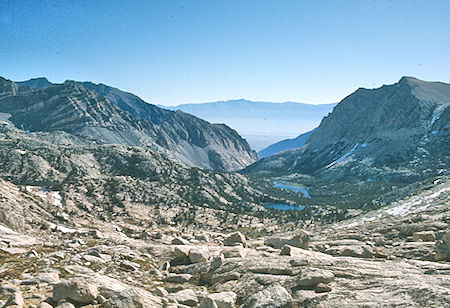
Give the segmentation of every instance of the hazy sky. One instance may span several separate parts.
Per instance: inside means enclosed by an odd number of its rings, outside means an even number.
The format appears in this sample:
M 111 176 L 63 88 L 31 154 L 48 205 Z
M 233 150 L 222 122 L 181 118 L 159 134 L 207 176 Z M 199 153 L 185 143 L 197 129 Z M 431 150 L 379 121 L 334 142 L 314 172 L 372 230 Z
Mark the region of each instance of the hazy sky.
M 106 0 L 62 1 L 28 0 L 24 1 L 0 0 L 0 75 L 17 81 L 45 75 L 52 82 L 62 82 L 67 79 L 100 82 L 137 94 L 149 102 L 169 105 L 241 98 L 270 101 L 297 101 L 311 103 L 327 103 L 339 101 L 359 87 L 373 87 L 396 82 L 404 75 L 413 76 L 426 80 L 450 81 L 450 1 L 401 1 L 371 1 L 355 0 L 310 1 L 264 0 L 246 1 L 212 0 L 156 1 Z

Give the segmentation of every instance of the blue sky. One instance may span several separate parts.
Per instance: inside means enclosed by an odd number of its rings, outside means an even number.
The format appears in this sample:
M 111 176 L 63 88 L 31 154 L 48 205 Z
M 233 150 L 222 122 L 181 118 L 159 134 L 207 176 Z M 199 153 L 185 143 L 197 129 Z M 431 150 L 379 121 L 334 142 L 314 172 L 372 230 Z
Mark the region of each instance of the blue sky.
M 92 1 L 0 0 L 0 75 L 17 81 L 45 75 L 52 82 L 62 82 L 67 79 L 100 82 L 132 92 L 153 103 L 170 105 L 241 98 L 270 101 L 296 101 L 310 103 L 327 103 L 339 101 L 359 87 L 373 87 L 396 82 L 404 75 L 413 76 L 426 80 L 450 81 L 450 1 L 373 1 L 356 0 L 313 1 L 265 0 L 245 1 L 186 0 L 182 1 L 161 0 L 157 1 Z

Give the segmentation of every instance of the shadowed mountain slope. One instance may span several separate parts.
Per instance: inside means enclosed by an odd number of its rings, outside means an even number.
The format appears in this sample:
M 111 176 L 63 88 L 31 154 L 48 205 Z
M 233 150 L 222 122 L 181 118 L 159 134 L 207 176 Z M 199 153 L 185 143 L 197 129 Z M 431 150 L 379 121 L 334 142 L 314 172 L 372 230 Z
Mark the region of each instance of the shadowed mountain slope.
M 10 120 L 17 127 L 32 131 L 63 131 L 93 142 L 104 144 L 119 144 L 145 147 L 181 161 L 191 166 L 228 171 L 242 168 L 257 160 L 257 155 L 237 132 L 224 125 L 214 125 L 185 113 L 165 110 L 144 102 L 136 96 L 104 85 L 98 85 L 68 81 L 62 84 L 54 84 L 40 88 L 31 88 L 28 84 L 36 85 L 34 81 L 22 82 L 21 88 L 15 83 L 1 78 L 0 83 L 0 112 L 11 114 Z
M 398 83 L 371 90 L 362 88 L 347 97 L 336 106 L 331 114 L 323 119 L 319 127 L 312 134 L 302 148 L 281 153 L 259 161 L 246 169 L 245 172 L 306 173 L 322 173 L 327 176 L 338 177 L 351 175 L 366 178 L 393 176 L 412 179 L 421 178 L 430 173 L 443 173 L 448 168 L 450 148 L 449 144 L 450 116 L 450 85 L 439 82 L 426 82 L 410 77 L 403 77 Z

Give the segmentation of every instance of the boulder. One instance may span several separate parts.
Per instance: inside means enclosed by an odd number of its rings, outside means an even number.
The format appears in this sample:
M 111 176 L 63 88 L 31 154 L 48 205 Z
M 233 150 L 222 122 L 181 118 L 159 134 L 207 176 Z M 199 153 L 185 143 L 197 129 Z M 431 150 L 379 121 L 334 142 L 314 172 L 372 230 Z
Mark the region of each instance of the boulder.
M 124 290 L 112 292 L 113 293 L 108 294 L 108 298 L 102 305 L 102 307 L 111 308 L 146 308 L 161 307 L 160 303 L 156 302 L 154 297 L 146 291 L 136 288 L 130 288 Z
M 245 248 L 244 248 L 241 246 L 237 246 L 233 247 L 225 248 L 221 253 L 223 254 L 224 258 L 241 258 L 245 257 L 247 253 L 246 252 Z
M 436 254 L 435 258 L 438 260 L 450 261 L 450 231 L 446 231 L 448 232 L 445 232 L 441 239 L 436 242 L 435 251 L 436 249 Z
M 218 306 L 215 301 L 208 297 L 205 297 L 200 301 L 199 308 L 218 308 Z
M 286 289 L 279 284 L 276 283 L 261 291 L 254 294 L 247 299 L 242 307 L 245 308 L 269 308 L 267 307 L 276 308 L 289 308 L 293 307 L 293 301 L 292 297 Z
M 190 245 L 190 242 L 187 240 L 180 237 L 177 237 L 173 239 L 171 243 L 174 245 Z
M 315 288 L 315 292 L 318 293 L 330 292 L 332 290 L 330 286 L 327 284 L 322 283 L 318 283 Z
M 293 259 L 289 261 L 290 265 L 294 267 L 305 266 L 307 266 L 309 263 L 307 259 Z
M 20 308 L 24 307 L 24 300 L 22 294 L 19 292 L 14 292 L 14 293 L 10 295 L 7 302 L 4 306 L 5 307 L 11 307 Z
M 242 245 L 243 247 L 247 247 L 247 242 L 245 236 L 240 232 L 234 232 L 226 237 L 223 242 L 224 245 L 227 246 L 231 246 Z
M 218 256 L 213 257 L 212 261 L 211 262 L 211 269 L 213 269 L 213 270 L 218 268 L 225 262 L 225 258 L 223 254 L 221 254 Z
M 82 259 L 83 258 L 86 261 L 91 263 L 92 264 L 103 264 L 107 262 L 103 259 L 99 257 L 92 255 L 83 255 Z
M 371 258 L 375 255 L 374 251 L 372 247 L 368 245 L 361 245 L 359 246 L 333 246 L 325 250 L 325 253 L 335 256 L 347 256 L 352 257 L 367 258 Z
M 185 283 L 192 279 L 192 275 L 188 274 L 170 274 L 166 277 L 165 281 L 167 282 L 174 283 Z
M 264 244 L 268 246 L 270 246 L 277 249 L 281 249 L 283 246 L 287 245 L 299 248 L 307 249 L 309 245 L 310 236 L 308 232 L 304 231 L 299 231 L 298 234 L 290 238 L 280 237 L 270 237 L 266 239 L 265 238 Z
M 63 303 L 59 303 L 55 308 L 75 308 L 75 305 L 71 304 L 73 303 L 67 302 L 61 302 Z
M 214 293 L 210 294 L 206 297 L 211 299 L 217 304 L 218 308 L 231 308 L 235 307 L 235 305 L 237 298 L 237 294 L 234 292 L 228 291 L 230 292 L 226 292 Z
M 58 273 L 54 272 L 49 272 L 51 273 L 41 273 L 37 274 L 34 278 L 27 279 L 22 281 L 21 284 L 24 285 L 30 285 L 42 283 L 54 284 L 60 282 Z
M 165 288 L 161 287 L 156 287 L 153 291 L 153 293 L 161 297 L 166 297 L 170 294 L 168 292 Z
M 422 232 L 417 232 L 413 233 L 413 241 L 416 242 L 422 241 L 423 242 L 432 242 L 436 241 L 436 237 L 434 232 L 432 231 L 420 231 Z
M 197 234 L 196 236 L 195 234 L 195 239 L 201 242 L 209 242 L 210 240 L 210 238 L 208 234 Z
M 201 247 L 197 248 L 194 248 L 189 251 L 189 259 L 191 263 L 197 263 L 206 262 L 209 258 L 209 250 L 205 247 Z
M 178 303 L 189 306 L 196 306 L 198 303 L 198 299 L 194 291 L 190 289 L 185 289 L 187 290 L 182 290 L 172 295 L 172 296 Z
M 53 308 L 53 306 L 46 302 L 42 302 L 36 307 L 39 308 Z
M 317 284 L 322 283 L 326 284 L 332 282 L 334 279 L 334 274 L 331 272 L 327 270 L 312 268 L 308 268 L 303 270 L 299 277 L 297 283 L 298 286 L 303 287 L 312 288 L 310 287 L 315 287 Z
M 98 295 L 98 291 L 96 286 L 92 284 L 86 282 L 80 279 L 72 279 L 74 280 L 60 282 L 54 285 L 53 290 L 53 299 L 56 303 L 62 299 L 69 299 L 77 303 L 84 304 L 88 304 L 95 300 Z
M 236 272 L 226 272 L 228 273 L 218 274 L 213 274 L 211 279 L 211 283 L 214 284 L 219 283 L 223 283 L 229 281 L 235 280 L 239 280 L 241 276 L 240 273 Z

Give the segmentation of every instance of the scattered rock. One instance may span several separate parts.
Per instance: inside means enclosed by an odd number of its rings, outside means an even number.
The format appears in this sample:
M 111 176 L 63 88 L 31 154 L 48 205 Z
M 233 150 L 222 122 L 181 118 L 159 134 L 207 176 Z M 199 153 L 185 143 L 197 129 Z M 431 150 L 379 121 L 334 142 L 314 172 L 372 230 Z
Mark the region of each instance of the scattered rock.
M 190 242 L 187 240 L 180 237 L 177 237 L 173 239 L 171 243 L 174 245 L 190 245 Z
M 83 255 L 82 259 L 83 258 L 86 261 L 91 263 L 92 264 L 103 264 L 107 262 L 103 259 L 99 257 L 91 255 Z
M 199 308 L 218 308 L 218 306 L 214 300 L 209 297 L 205 297 L 200 301 Z
M 197 263 L 206 262 L 209 258 L 209 250 L 205 247 L 202 247 L 198 248 L 194 248 L 189 251 L 189 258 L 191 263 Z
M 413 241 L 416 242 L 422 241 L 423 242 L 434 242 L 436 239 L 435 233 L 432 231 L 422 231 L 420 232 L 415 232 L 413 235 Z
M 35 250 L 31 250 L 26 253 L 26 257 L 31 258 L 35 258 L 39 257 L 39 255 Z
M 304 231 L 300 231 L 298 234 L 291 238 L 275 237 L 271 237 L 267 238 L 264 242 L 265 245 L 270 246 L 274 248 L 279 249 L 286 245 L 287 245 L 300 248 L 307 249 L 309 245 L 310 235 L 308 232 Z
M 196 234 L 195 237 L 195 239 L 201 242 L 209 242 L 210 240 L 210 238 L 208 234 Z
M 162 297 L 167 297 L 169 294 L 167 290 L 162 287 L 156 287 L 153 292 L 154 293 L 159 296 Z
M 440 260 L 450 261 L 450 231 L 447 231 L 442 237 L 436 244 L 436 254 L 435 259 Z
M 241 246 L 236 246 L 232 247 L 226 248 L 221 252 L 225 258 L 241 258 L 245 257 L 247 253 L 246 252 L 245 248 Z
M 27 250 L 23 248 L 11 247 L 1 247 L 0 250 L 1 251 L 7 254 L 14 255 L 20 254 L 24 254 L 28 251 Z
M 29 279 L 23 280 L 21 284 L 25 285 L 29 285 L 43 283 L 54 284 L 60 282 L 58 273 L 54 272 L 50 272 L 52 273 L 39 273 L 36 277 Z
M 81 280 L 82 279 L 72 279 L 74 280 L 60 282 L 54 285 L 53 290 L 53 300 L 57 302 L 62 299 L 69 299 L 74 301 L 77 303 L 88 304 L 95 300 L 98 295 L 98 291 L 96 286 Z
M 225 262 L 225 258 L 223 254 L 221 254 L 218 256 L 213 257 L 212 261 L 211 262 L 211 267 L 213 270 L 218 268 Z
M 165 262 L 159 266 L 159 270 L 164 271 L 169 271 L 169 270 L 171 266 L 171 265 L 169 261 L 167 261 Z
M 286 289 L 279 284 L 276 283 L 261 291 L 256 293 L 248 298 L 244 303 L 243 308 L 289 308 L 293 307 L 293 301 L 292 297 Z
M 120 264 L 121 267 L 129 271 L 138 271 L 140 267 L 141 266 L 137 263 L 126 260 L 123 260 Z
M 307 259 L 293 259 L 289 261 L 290 265 L 294 267 L 305 266 L 307 266 L 309 263 Z
M 303 270 L 302 271 L 302 272 L 298 279 L 297 284 L 298 286 L 303 287 L 315 287 L 318 283 L 322 283 L 326 284 L 332 282 L 334 279 L 334 274 L 331 272 L 327 270 L 312 268 L 307 268 Z
M 234 232 L 226 237 L 223 242 L 224 245 L 226 246 L 230 246 L 241 245 L 244 247 L 248 246 L 247 245 L 247 242 L 245 236 L 240 232 Z
M 237 298 L 237 294 L 234 292 L 221 292 L 219 293 L 214 293 L 207 295 L 209 296 L 206 297 L 211 299 L 217 304 L 218 308 L 231 308 L 235 307 L 235 305 Z
M 179 264 L 188 264 L 190 263 L 189 254 L 191 247 L 187 246 L 179 246 L 175 248 L 174 253 L 175 259 L 170 263 L 174 265 Z
M 4 307 L 9 307 L 22 308 L 24 305 L 24 300 L 22 294 L 19 292 L 13 292 L 15 293 L 11 294 L 9 298 Z
M 358 246 L 334 246 L 327 249 L 326 249 L 325 253 L 335 256 L 344 256 L 353 257 L 368 258 L 372 258 L 374 255 L 374 251 L 372 247 L 368 245 L 362 245 Z
M 223 283 L 229 281 L 235 280 L 239 280 L 241 276 L 240 273 L 236 272 L 226 272 L 228 273 L 220 274 L 213 274 L 212 278 L 211 279 L 211 283 L 214 284 L 219 283 Z
M 64 303 L 60 303 L 54 308 L 75 308 L 75 305 L 71 304 L 73 303 L 66 302 L 62 302 Z
M 198 299 L 194 291 L 190 289 L 185 289 L 187 290 L 182 290 L 172 295 L 173 297 L 178 303 L 189 306 L 196 306 L 198 303 Z
M 332 290 L 330 286 L 327 284 L 322 283 L 318 283 L 315 288 L 315 292 L 318 293 L 330 292 Z
M 104 237 L 104 235 L 98 230 L 90 230 L 88 233 L 89 236 L 94 239 L 103 239 Z
M 170 274 L 166 277 L 165 281 L 167 282 L 174 283 L 185 283 L 191 280 L 192 276 L 193 275 L 187 274 Z

